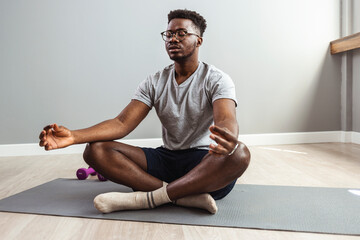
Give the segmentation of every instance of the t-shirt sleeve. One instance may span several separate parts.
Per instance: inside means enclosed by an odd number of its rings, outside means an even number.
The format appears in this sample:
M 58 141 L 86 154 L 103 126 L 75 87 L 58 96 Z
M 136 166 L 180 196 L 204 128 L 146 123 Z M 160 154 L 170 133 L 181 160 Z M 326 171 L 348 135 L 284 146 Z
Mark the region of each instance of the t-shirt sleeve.
M 153 107 L 153 91 L 151 81 L 151 77 L 149 76 L 138 85 L 137 89 L 136 89 L 132 99 L 140 101 L 144 103 L 151 108 Z
M 235 103 L 236 107 L 238 103 L 236 99 L 235 87 L 234 83 L 231 78 L 227 74 L 223 73 L 221 74 L 214 74 L 212 83 L 211 89 L 212 103 L 217 100 L 220 99 L 226 98 L 228 99 L 232 99 Z

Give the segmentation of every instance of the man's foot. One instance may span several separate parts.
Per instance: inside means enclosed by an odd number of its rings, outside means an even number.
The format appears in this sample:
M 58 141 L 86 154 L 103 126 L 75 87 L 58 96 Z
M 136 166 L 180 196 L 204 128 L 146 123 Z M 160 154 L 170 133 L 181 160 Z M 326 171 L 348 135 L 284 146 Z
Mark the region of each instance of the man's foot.
M 176 205 L 187 207 L 191 207 L 203 209 L 208 211 L 213 214 L 215 214 L 216 213 L 218 209 L 215 201 L 210 194 L 206 193 L 202 193 L 204 194 L 200 194 L 189 196 L 188 196 L 178 199 L 172 202 Z M 168 184 L 169 183 L 163 182 L 163 186 L 167 186 Z
M 213 214 L 215 214 L 216 213 L 218 209 L 215 201 L 210 194 L 206 193 L 201 194 L 195 195 L 185 197 L 177 200 L 173 202 L 175 204 L 181 206 L 189 207 L 193 207 L 207 210 L 208 211 Z
M 164 182 L 163 187 L 156 190 L 152 192 L 136 192 L 126 193 L 116 192 L 112 192 L 101 194 L 95 197 L 94 201 L 94 205 L 96 209 L 103 213 L 108 213 L 116 211 L 127 210 L 131 210 L 148 209 L 157 207 L 166 203 L 170 203 L 171 201 L 168 196 L 166 189 L 167 183 Z M 213 199 L 211 195 L 207 193 L 202 194 L 194 195 L 181 198 L 173 202 L 175 204 L 180 206 L 189 207 L 193 207 L 207 210 L 214 215 L 217 211 L 216 201 Z
M 113 192 L 101 194 L 95 197 L 94 201 L 94 205 L 96 209 L 103 213 L 108 213 L 116 211 L 126 210 L 130 210 L 147 209 L 154 208 L 161 205 L 166 203 L 170 203 L 171 201 L 168 196 L 166 190 L 166 186 L 162 187 L 152 192 L 133 192 L 129 193 Z

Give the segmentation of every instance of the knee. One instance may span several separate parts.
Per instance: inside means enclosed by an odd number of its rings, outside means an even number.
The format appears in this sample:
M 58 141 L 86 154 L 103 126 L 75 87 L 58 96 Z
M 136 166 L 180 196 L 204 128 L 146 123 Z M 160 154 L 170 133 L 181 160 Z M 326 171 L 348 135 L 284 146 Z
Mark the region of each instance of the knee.
M 243 173 L 248 167 L 250 163 L 251 155 L 249 150 L 246 145 L 240 142 L 239 141 L 239 145 L 237 149 L 231 158 L 233 160 L 234 168 L 234 169 L 238 169 L 239 173 L 239 175 L 242 175 Z
M 92 143 L 89 143 L 87 144 L 83 154 L 83 158 L 86 163 L 91 166 L 99 159 L 101 159 L 105 151 L 106 147 L 104 142 L 96 142 Z

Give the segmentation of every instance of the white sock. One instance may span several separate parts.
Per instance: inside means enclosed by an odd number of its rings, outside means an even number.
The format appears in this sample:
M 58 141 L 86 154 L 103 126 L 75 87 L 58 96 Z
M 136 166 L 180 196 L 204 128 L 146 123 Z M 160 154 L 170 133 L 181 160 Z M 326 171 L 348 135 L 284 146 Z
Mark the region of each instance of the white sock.
M 108 213 L 116 211 L 127 210 L 149 209 L 171 202 L 167 194 L 166 185 L 154 191 L 150 192 L 133 192 L 129 193 L 113 192 L 101 194 L 95 197 L 94 201 L 94 205 L 100 212 L 104 213 Z
M 173 203 L 180 206 L 189 207 L 193 207 L 203 209 L 208 211 L 213 214 L 215 214 L 216 213 L 218 209 L 215 201 L 210 194 L 206 193 L 202 193 L 204 194 L 200 194 L 188 196 L 173 201 Z M 168 184 L 165 182 L 163 182 L 163 186 L 165 186 Z

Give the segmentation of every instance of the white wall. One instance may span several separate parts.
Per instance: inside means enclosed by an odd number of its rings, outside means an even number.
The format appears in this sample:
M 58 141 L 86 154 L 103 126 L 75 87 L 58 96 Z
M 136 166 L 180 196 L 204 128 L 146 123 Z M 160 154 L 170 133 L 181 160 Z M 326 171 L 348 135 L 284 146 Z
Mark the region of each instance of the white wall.
M 197 10 L 209 21 L 201 52 L 201 60 L 213 64 L 231 75 L 235 82 L 239 104 L 237 111 L 241 134 L 264 133 L 331 131 L 341 130 L 340 113 L 341 57 L 329 55 L 329 42 L 340 37 L 340 2 L 336 0 L 253 0 L 196 1 L 188 0 L 133 1 L 60 0 L 56 1 L 38 0 L 2 0 L 0 6 L 0 144 L 36 142 L 39 132 L 44 125 L 55 122 L 73 128 L 86 127 L 108 118 L 116 116 L 129 101 L 135 88 L 146 76 L 171 63 L 167 56 L 159 33 L 166 28 L 169 9 L 184 8 Z M 153 110 L 149 117 L 129 138 L 140 138 L 161 137 L 160 126 Z
M 353 78 L 353 110 L 352 119 L 353 127 L 353 131 L 358 132 L 360 132 L 360 49 L 359 49 L 352 51 L 353 60 L 352 64 L 353 64 L 352 68 L 353 72 L 352 76 Z M 353 33 L 359 33 L 360 31 L 360 1 L 353 1 Z
M 241 133 L 264 133 L 297 132 L 340 130 L 340 57 L 329 55 L 329 42 L 339 37 L 339 1 L 313 1 L 277 0 L 265 1 L 241 1 L 235 5 L 233 1 L 219 1 L 216 7 L 217 11 L 204 11 L 206 15 L 210 16 L 212 27 L 209 31 L 209 44 L 204 46 L 202 55 L 221 68 L 230 73 L 236 82 L 239 101 L 238 116 Z

